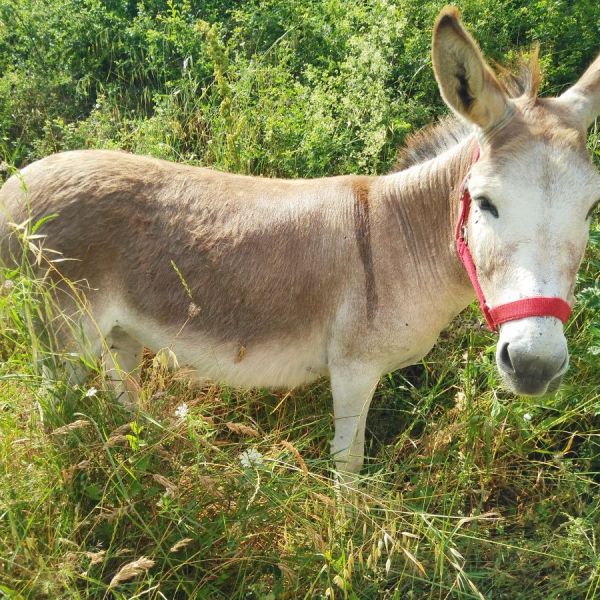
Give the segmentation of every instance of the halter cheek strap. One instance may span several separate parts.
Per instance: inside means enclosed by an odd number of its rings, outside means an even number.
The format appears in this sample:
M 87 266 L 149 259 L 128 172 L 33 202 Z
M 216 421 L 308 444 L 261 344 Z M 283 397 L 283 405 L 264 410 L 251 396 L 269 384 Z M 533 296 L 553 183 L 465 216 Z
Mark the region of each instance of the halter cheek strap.
M 477 275 L 477 270 L 470 251 L 466 237 L 466 231 L 471 204 L 471 197 L 467 185 L 468 174 L 461 184 L 460 192 L 461 196 L 460 209 L 455 235 L 457 253 L 469 277 L 477 296 L 481 310 L 491 331 L 498 331 L 500 325 L 506 322 L 530 317 L 547 316 L 555 317 L 566 323 L 572 311 L 571 306 L 561 298 L 555 297 L 533 297 L 499 305 L 492 308 L 487 303 Z M 480 154 L 480 149 L 477 143 L 473 157 L 473 162 L 478 161 Z

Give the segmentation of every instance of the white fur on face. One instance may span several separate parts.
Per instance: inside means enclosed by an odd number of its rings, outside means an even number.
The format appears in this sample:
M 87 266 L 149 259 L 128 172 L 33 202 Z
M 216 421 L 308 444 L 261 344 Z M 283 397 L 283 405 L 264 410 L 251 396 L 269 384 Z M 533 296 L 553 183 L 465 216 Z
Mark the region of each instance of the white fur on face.
M 481 285 L 490 307 L 526 298 L 539 296 L 558 297 L 572 303 L 575 278 L 587 242 L 589 226 L 588 212 L 600 195 L 600 177 L 593 166 L 579 154 L 567 148 L 560 148 L 536 140 L 523 152 L 499 163 L 484 158 L 473 167 L 469 187 L 473 202 L 469 226 L 469 242 L 478 270 Z M 498 350 L 510 343 L 513 354 L 519 353 L 557 367 L 555 378 L 566 370 L 568 353 L 561 323 L 553 317 L 533 317 L 505 323 L 501 328 Z M 478 207 L 477 197 L 487 197 L 498 209 L 498 218 Z M 547 390 L 541 383 L 539 394 Z M 551 376 L 547 367 L 544 376 Z M 501 372 L 507 370 L 499 363 Z
M 495 167 L 490 160 L 474 166 L 469 183 L 473 204 L 469 227 L 469 241 L 480 275 L 481 282 L 489 304 L 493 306 L 532 296 L 556 296 L 571 301 L 575 275 L 587 243 L 589 223 L 586 217 L 591 207 L 600 195 L 600 177 L 592 165 L 575 152 L 536 142 L 529 151 Z M 486 197 L 498 208 L 498 218 L 478 208 L 477 199 L 480 195 Z

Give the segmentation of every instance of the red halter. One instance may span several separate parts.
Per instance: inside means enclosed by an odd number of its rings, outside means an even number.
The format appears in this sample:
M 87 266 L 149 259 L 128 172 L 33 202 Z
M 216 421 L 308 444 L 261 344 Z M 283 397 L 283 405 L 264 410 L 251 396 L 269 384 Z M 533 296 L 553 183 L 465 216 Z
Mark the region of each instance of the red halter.
M 499 305 L 493 308 L 488 306 L 477 276 L 477 271 L 465 235 L 471 203 L 471 197 L 467 185 L 468 174 L 461 184 L 461 206 L 455 236 L 457 253 L 464 266 L 476 293 L 481 310 L 491 331 L 498 331 L 499 325 L 509 321 L 536 316 L 553 316 L 566 323 L 572 311 L 570 305 L 562 299 L 557 297 L 532 297 Z M 480 154 L 480 149 L 478 143 L 474 149 L 473 162 L 478 161 Z

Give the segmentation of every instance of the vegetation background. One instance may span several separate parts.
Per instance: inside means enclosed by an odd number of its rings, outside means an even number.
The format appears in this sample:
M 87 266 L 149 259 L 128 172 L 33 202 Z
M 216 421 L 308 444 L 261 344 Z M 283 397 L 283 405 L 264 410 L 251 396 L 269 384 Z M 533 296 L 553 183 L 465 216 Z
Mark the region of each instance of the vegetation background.
M 568 328 L 573 365 L 559 394 L 542 399 L 515 398 L 500 390 L 493 365 L 494 337 L 485 332 L 476 310 L 461 315 L 422 365 L 389 375 L 379 385 L 369 421 L 369 462 L 356 495 L 337 504 L 327 444 L 332 434 L 331 405 L 327 381 L 289 393 L 239 392 L 216 385 L 200 388 L 167 372 L 159 358 L 147 356 L 139 411 L 129 414 L 113 399 L 94 364 L 86 389 L 65 385 L 57 356 L 34 323 L 50 298 L 27 268 L 4 273 L 0 314 L 0 598 L 204 598 L 208 599 L 357 598 L 600 598 L 600 282 L 600 229 L 596 218 L 586 259 L 579 276 L 577 308 Z M 52 152 L 78 148 L 115 148 L 244 173 L 292 177 L 387 172 L 406 135 L 444 113 L 430 65 L 430 29 L 443 1 L 425 0 L 0 0 L 0 155 L 5 173 Z M 600 4 L 595 0 L 463 0 L 461 13 L 489 58 L 505 64 L 539 41 L 545 74 L 544 93 L 555 95 L 576 80 L 600 48 Z M 595 128 L 589 138 L 590 151 L 600 159 L 600 136 Z

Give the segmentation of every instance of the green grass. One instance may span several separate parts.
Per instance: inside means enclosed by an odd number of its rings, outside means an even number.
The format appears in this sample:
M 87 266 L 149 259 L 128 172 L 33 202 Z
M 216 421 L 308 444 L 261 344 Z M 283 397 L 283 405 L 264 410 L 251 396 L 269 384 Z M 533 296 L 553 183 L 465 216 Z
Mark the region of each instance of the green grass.
M 572 366 L 559 393 L 544 399 L 516 398 L 501 390 L 494 366 L 495 337 L 485 331 L 476 310 L 465 311 L 443 335 L 424 363 L 384 377 L 377 390 L 368 422 L 367 463 L 355 492 L 341 498 L 332 479 L 329 441 L 333 436 L 331 399 L 327 380 L 293 392 L 241 391 L 214 385 L 201 387 L 165 369 L 161 359 L 146 356 L 138 409 L 129 413 L 114 399 L 97 364 L 88 364 L 89 377 L 82 389 L 68 385 L 64 365 L 81 360 L 57 350 L 53 332 L 74 322 L 55 308 L 51 286 L 34 278 L 29 263 L 1 274 L 0 304 L 0 598 L 64 599 L 189 598 L 256 600 L 311 598 L 370 599 L 589 599 L 600 597 L 600 324 L 600 227 L 597 220 L 577 284 L 578 305 L 567 329 Z M 424 125 L 443 111 L 429 64 L 430 27 L 442 0 L 345 1 L 267 0 L 240 3 L 227 0 L 47 0 L 0 0 L 0 161 L 19 167 L 51 152 L 83 147 L 110 147 L 246 173 L 304 177 L 350 172 L 385 173 L 407 133 Z M 540 41 L 546 93 L 555 94 L 574 81 L 598 50 L 599 2 L 464 0 L 465 21 L 491 59 L 509 61 L 535 41 Z M 588 140 L 593 157 L 600 158 L 598 130 Z M 35 242 L 31 223 L 21 231 L 24 243 Z

